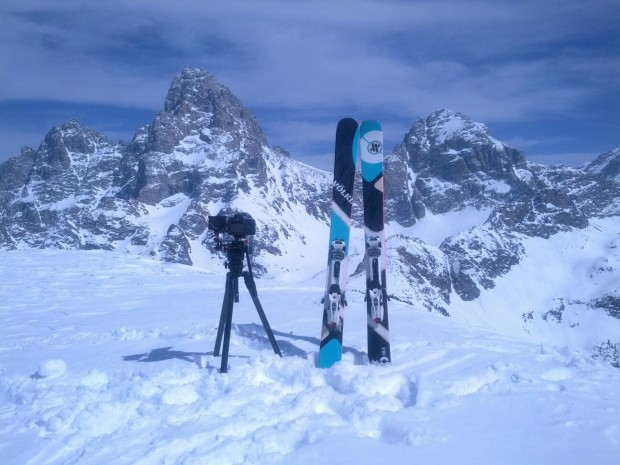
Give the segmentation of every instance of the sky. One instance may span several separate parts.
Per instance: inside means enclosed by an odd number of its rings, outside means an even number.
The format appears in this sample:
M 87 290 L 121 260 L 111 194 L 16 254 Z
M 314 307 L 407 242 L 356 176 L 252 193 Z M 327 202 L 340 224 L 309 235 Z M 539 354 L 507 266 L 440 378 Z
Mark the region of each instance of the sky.
M 529 161 L 578 165 L 620 145 L 620 0 L 537 0 L 533 1 L 467 0 L 260 0 L 129 0 L 3 0 L 0 4 L 0 161 L 19 155 L 22 145 L 37 147 L 51 128 L 73 118 L 113 139 L 130 140 L 137 129 L 150 122 L 161 109 L 173 76 L 186 67 L 198 67 L 210 72 L 256 114 L 270 144 L 284 147 L 294 158 L 329 170 L 333 155 L 333 138 L 337 121 L 345 116 L 382 121 L 387 152 L 400 143 L 415 121 L 441 107 L 461 112 L 486 125 L 493 137 L 523 151 Z

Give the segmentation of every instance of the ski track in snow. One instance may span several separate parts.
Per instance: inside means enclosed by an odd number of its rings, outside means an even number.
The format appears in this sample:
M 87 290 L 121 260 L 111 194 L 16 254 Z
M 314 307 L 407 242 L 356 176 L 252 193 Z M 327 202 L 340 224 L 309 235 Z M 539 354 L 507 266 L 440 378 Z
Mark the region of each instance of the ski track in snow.
M 420 463 L 463 464 L 616 464 L 620 453 L 620 371 L 579 353 L 505 336 L 456 320 L 418 311 L 397 302 L 390 303 L 393 363 L 387 366 L 369 365 L 365 356 L 366 334 L 363 295 L 351 292 L 346 316 L 343 361 L 327 371 L 314 367 L 320 331 L 322 276 L 295 288 L 258 281 L 260 299 L 285 357 L 274 355 L 245 287 L 240 284 L 240 302 L 235 304 L 229 374 L 219 374 L 220 359 L 212 356 L 223 293 L 224 269 L 203 270 L 107 252 L 23 250 L 1 253 L 3 334 L 0 343 L 0 447 L 5 465 L 103 464 L 314 464 L 327 459 L 332 464 Z

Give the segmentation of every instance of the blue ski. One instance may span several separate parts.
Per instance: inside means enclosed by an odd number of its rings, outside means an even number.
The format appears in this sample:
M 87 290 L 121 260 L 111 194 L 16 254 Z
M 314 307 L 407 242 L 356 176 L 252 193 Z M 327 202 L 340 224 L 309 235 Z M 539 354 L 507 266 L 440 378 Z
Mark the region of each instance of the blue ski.
M 332 195 L 332 205 L 325 294 L 323 300 L 323 314 L 321 340 L 318 361 L 319 368 L 328 368 L 342 359 L 343 318 L 341 311 L 346 304 L 345 293 L 347 278 L 347 268 L 354 183 L 358 148 L 358 124 L 356 120 L 349 118 L 343 118 L 337 125 L 335 145 L 334 176 Z

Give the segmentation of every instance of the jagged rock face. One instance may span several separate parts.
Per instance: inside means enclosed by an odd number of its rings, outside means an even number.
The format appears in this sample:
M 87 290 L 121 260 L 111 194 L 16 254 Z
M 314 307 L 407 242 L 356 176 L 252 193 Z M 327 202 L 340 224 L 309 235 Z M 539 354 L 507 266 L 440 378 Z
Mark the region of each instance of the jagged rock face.
M 77 121 L 71 120 L 60 127 L 54 128 L 49 132 L 36 152 L 31 149 L 24 150 L 18 160 L 2 165 L 5 169 L 2 179 L 19 179 L 22 184 L 13 183 L 5 194 L 0 224 L 2 235 L 0 242 L 1 247 L 14 247 L 25 245 L 37 247 L 86 248 L 114 248 L 112 242 L 128 235 L 137 228 L 131 224 L 131 218 L 140 217 L 140 209 L 134 205 L 119 205 L 111 198 L 118 189 L 115 185 L 118 181 L 118 167 L 125 144 L 110 142 L 106 137 L 95 131 L 81 127 Z
M 393 156 L 388 161 L 394 165 L 388 168 L 390 174 L 397 172 L 404 173 L 404 166 L 408 167 L 406 195 L 396 196 L 398 205 L 404 205 L 407 196 L 415 217 L 422 218 L 426 209 L 436 213 L 442 213 L 470 206 L 481 207 L 496 204 L 507 199 L 517 191 L 523 188 L 521 177 L 516 170 L 526 168 L 525 159 L 520 151 L 506 146 L 489 135 L 485 126 L 460 113 L 442 109 L 435 112 L 425 119 L 418 119 L 406 136 L 402 144 L 395 148 Z
M 602 309 L 612 317 L 620 320 L 620 296 L 617 292 L 613 293 L 609 292 L 601 297 L 594 299 L 587 305 L 591 308 L 598 309 Z
M 20 156 L 12 158 L 1 164 L 0 165 L 0 196 L 5 196 L 11 191 L 24 185 L 26 182 L 36 155 L 36 151 L 29 147 L 23 147 Z
M 414 181 L 415 175 L 408 165 L 405 154 L 398 147 L 394 153 L 386 157 L 384 167 L 385 171 L 384 176 L 385 177 L 384 188 L 386 216 L 389 221 L 395 221 L 404 226 L 410 226 L 415 225 L 416 221 L 424 217 L 426 213 L 426 209 L 419 190 L 415 188 Z
M 601 155 L 596 159 L 584 167 L 584 172 L 594 174 L 599 174 L 606 178 L 620 182 L 620 148 L 617 148 Z
M 164 261 L 191 265 L 192 262 L 190 254 L 191 250 L 191 245 L 182 228 L 174 224 L 171 224 L 168 230 L 164 241 L 160 244 L 159 251 Z
M 242 105 L 229 89 L 218 82 L 212 75 L 196 69 L 187 69 L 176 76 L 172 83 L 164 104 L 164 110 L 155 121 L 164 116 L 173 120 L 186 136 L 197 130 L 207 128 L 237 134 L 236 144 L 233 148 L 240 149 L 240 142 L 244 139 L 257 149 L 266 144 L 266 140 L 253 114 Z
M 616 149 L 600 156 L 582 169 L 569 168 L 560 165 L 552 166 L 529 164 L 529 168 L 534 178 L 534 191 L 552 188 L 567 195 L 581 213 L 587 217 L 606 217 L 620 214 L 620 177 L 610 177 L 609 173 L 614 171 L 610 168 L 620 156 L 620 149 Z
M 452 288 L 452 283 L 450 275 L 450 269 L 446 255 L 442 251 L 415 238 L 410 238 L 399 234 L 388 239 L 388 260 L 391 270 L 390 285 L 399 290 L 398 294 L 393 297 L 429 311 L 437 312 L 449 317 L 448 310 Z
M 237 182 L 247 177 L 253 177 L 258 182 L 267 182 L 267 174 L 264 159 L 264 149 L 267 145 L 265 138 L 253 114 L 243 106 L 227 87 L 220 84 L 212 75 L 200 70 L 186 69 L 174 78 L 164 104 L 164 110 L 157 115 L 152 123 L 138 131 L 130 146 L 128 157 L 131 162 L 125 172 L 127 182 L 123 195 L 127 198 L 135 198 L 145 203 L 153 205 L 172 195 L 180 193 L 192 197 L 197 196 L 204 181 L 214 175 L 228 181 L 223 189 L 229 198 L 239 189 L 245 188 L 245 184 Z M 209 161 L 218 168 L 218 173 L 206 173 Z
M 490 289 L 495 286 L 494 279 L 507 273 L 514 266 L 518 264 L 523 251 L 518 235 L 508 231 L 499 232 L 493 224 L 487 224 L 481 227 L 474 228 L 447 239 L 440 245 L 440 249 L 448 258 L 452 278 L 455 291 L 465 301 L 473 300 L 480 295 L 481 289 Z
M 539 192 L 523 197 L 517 201 L 498 206 L 490 216 L 488 222 L 498 230 L 517 232 L 530 236 L 547 238 L 560 231 L 576 228 L 580 229 L 584 228 L 589 224 L 587 218 L 577 207 L 574 201 L 564 192 L 554 189 L 544 189 Z
M 540 174 L 530 172 L 531 178 L 523 177 L 523 187 L 519 196 L 496 206 L 484 224 L 446 239 L 440 246 L 440 250 L 445 253 L 450 264 L 454 290 L 462 299 L 468 301 L 476 299 L 484 289 L 492 289 L 496 278 L 507 273 L 520 262 L 523 255 L 522 243 L 525 237 L 536 237 L 547 238 L 559 232 L 586 228 L 589 224 L 588 218 L 577 205 L 575 198 L 563 190 L 549 187 Z
M 47 135 L 38 150 L 27 181 L 27 190 L 43 204 L 53 203 L 65 200 L 71 195 L 81 198 L 88 199 L 96 196 L 96 192 L 109 189 L 116 179 L 116 172 L 123 148 L 123 144 L 110 142 L 105 136 L 93 130 L 84 128 L 75 120 L 71 120 L 60 127 L 52 129 Z
M 412 156 L 412 166 L 414 170 L 420 172 L 427 168 L 431 174 L 449 181 L 457 182 L 477 174 L 484 173 L 496 179 L 507 179 L 513 176 L 513 167 L 525 167 L 525 160 L 523 156 L 518 150 L 510 148 L 490 136 L 485 126 L 460 113 L 442 109 L 433 113 L 427 118 L 423 127 L 415 128 L 412 132 L 419 133 L 426 129 L 421 141 L 425 145 Z M 431 150 L 424 150 L 430 146 Z M 438 157 L 431 157 L 437 153 Z
M 447 110 L 438 110 L 425 119 L 417 120 L 404 140 L 386 160 L 386 178 L 394 183 L 386 182 L 388 217 L 407 227 L 423 220 L 427 211 L 437 214 L 473 207 L 478 209 L 494 207 L 486 223 L 446 239 L 439 247 L 449 265 L 452 288 L 460 298 L 467 301 L 476 299 L 484 290 L 493 288 L 498 277 L 505 274 L 520 263 L 523 252 L 521 244 L 526 237 L 548 238 L 559 232 L 587 228 L 590 217 L 602 217 L 620 214 L 620 182 L 616 182 L 616 168 L 620 155 L 620 149 L 604 154 L 582 170 L 559 166 L 547 167 L 526 162 L 521 152 L 506 146 L 489 135 L 486 127 L 461 114 Z

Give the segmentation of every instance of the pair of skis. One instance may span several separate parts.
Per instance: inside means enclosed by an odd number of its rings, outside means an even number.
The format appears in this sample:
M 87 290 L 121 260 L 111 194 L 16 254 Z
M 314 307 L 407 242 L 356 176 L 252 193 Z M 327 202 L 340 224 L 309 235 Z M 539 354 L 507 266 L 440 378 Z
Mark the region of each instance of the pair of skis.
M 384 242 L 383 147 L 383 133 L 380 123 L 375 120 L 364 121 L 359 127 L 356 120 L 347 117 L 338 123 L 336 134 L 333 190 L 326 287 L 323 303 L 323 319 L 318 366 L 326 369 L 342 359 L 343 320 L 342 310 L 347 304 L 345 296 L 351 219 L 356 165 L 358 154 L 361 158 L 362 175 L 365 245 L 367 322 L 368 342 L 368 357 L 371 362 L 389 362 L 391 358 L 390 351 L 386 283 L 386 266 Z

